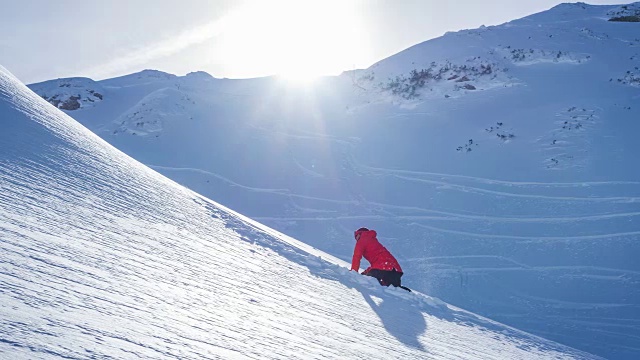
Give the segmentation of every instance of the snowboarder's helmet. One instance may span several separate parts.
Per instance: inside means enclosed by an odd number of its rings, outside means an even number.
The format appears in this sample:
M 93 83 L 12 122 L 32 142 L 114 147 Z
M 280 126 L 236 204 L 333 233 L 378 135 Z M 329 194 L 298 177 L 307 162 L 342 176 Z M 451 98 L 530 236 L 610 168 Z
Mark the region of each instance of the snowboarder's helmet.
M 363 232 L 368 231 L 369 231 L 369 229 L 365 227 L 362 227 L 360 228 L 354 232 L 354 237 L 356 240 L 357 241 Z

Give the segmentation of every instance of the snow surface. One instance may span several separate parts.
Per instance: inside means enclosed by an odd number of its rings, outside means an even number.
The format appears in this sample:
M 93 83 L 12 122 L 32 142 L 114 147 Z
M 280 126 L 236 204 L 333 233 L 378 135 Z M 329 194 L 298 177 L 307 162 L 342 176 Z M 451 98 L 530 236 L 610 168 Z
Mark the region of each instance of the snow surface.
M 640 169 L 637 158 L 637 135 L 640 131 L 640 25 L 607 21 L 613 16 L 632 13 L 639 3 L 626 6 L 593 6 L 581 3 L 560 5 L 550 10 L 498 26 L 454 32 L 415 46 L 363 70 L 323 79 L 311 88 L 290 86 L 274 78 L 243 80 L 215 79 L 202 72 L 180 77 L 153 70 L 98 82 L 105 90 L 104 100 L 92 106 L 67 113 L 122 151 L 185 186 L 314 247 L 348 261 L 353 249 L 352 231 L 363 225 L 377 230 L 381 240 L 400 261 L 406 273 L 402 280 L 409 286 L 466 309 L 540 336 L 612 359 L 640 359 Z
M 349 271 L 346 263 L 221 206 L 173 182 L 117 150 L 29 90 L 4 69 L 0 67 L 0 117 L 2 121 L 0 160 L 0 357 L 4 359 L 130 359 L 149 358 L 212 359 L 363 359 L 509 359 L 588 359 L 594 356 L 527 334 L 454 307 L 428 296 L 379 286 L 374 280 Z

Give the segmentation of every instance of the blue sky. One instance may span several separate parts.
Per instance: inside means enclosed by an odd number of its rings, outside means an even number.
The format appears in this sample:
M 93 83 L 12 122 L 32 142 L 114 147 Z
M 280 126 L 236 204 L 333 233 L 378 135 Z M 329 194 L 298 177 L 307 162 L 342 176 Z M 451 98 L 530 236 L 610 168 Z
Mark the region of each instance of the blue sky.
M 203 70 L 217 77 L 243 78 L 277 74 L 294 77 L 334 74 L 353 68 L 363 68 L 415 44 L 441 35 L 446 32 L 486 25 L 495 25 L 550 8 L 561 2 L 553 0 L 432 1 L 428 0 L 274 1 L 139 0 L 134 2 L 119 0 L 100 2 L 81 2 L 66 0 L 51 2 L 25 0 L 5 3 L 0 14 L 0 63 L 24 82 L 31 83 L 59 77 L 80 76 L 103 79 L 152 68 L 181 75 L 192 71 Z M 591 1 L 592 4 L 613 4 L 617 1 Z

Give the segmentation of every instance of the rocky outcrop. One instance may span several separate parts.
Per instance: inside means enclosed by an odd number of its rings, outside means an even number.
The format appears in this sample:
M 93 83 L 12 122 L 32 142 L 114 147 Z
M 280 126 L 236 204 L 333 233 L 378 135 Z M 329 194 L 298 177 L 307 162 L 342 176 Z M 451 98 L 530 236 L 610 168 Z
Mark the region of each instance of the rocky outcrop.
M 105 91 L 100 85 L 91 79 L 85 78 L 67 78 L 65 79 L 60 79 L 29 85 L 32 90 L 54 106 L 63 110 L 73 111 L 84 107 L 93 106 L 95 103 L 103 100 Z

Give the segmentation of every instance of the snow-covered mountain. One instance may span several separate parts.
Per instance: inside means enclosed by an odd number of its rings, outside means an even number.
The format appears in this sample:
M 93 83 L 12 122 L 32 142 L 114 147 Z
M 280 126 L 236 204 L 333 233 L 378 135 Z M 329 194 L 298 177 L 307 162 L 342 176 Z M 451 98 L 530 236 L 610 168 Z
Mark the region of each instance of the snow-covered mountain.
M 312 87 L 294 87 L 274 78 L 243 80 L 216 79 L 201 72 L 179 77 L 153 70 L 98 82 L 103 100 L 66 112 L 112 145 L 188 188 L 345 261 L 351 257 L 353 230 L 364 225 L 377 230 L 383 243 L 400 259 L 409 286 L 459 306 L 526 331 L 608 358 L 633 359 L 640 357 L 640 187 L 636 137 L 640 129 L 640 24 L 628 21 L 640 7 L 639 3 L 620 6 L 595 6 L 580 3 L 560 5 L 547 11 L 501 25 L 451 33 L 415 46 L 368 68 L 322 79 Z M 38 91 L 55 83 L 47 82 L 30 86 L 48 100 L 57 94 Z M 83 92 L 98 91 L 89 82 Z
M 66 79 L 59 79 L 38 84 L 33 86 L 32 90 L 36 92 L 53 105 L 58 108 L 65 110 L 75 110 L 92 106 L 103 99 L 104 90 L 102 86 L 91 79 L 85 78 L 70 78 Z
M 221 206 L 173 182 L 113 148 L 71 118 L 52 107 L 0 67 L 0 115 L 4 125 L 0 138 L 0 257 L 2 264 L 0 276 L 0 356 L 4 359 L 137 359 L 141 358 L 220 359 L 363 359 L 478 359 L 588 359 L 596 357 L 514 329 L 451 306 L 427 295 L 380 287 L 374 279 L 349 272 L 346 263 Z

